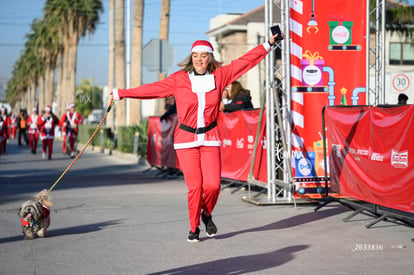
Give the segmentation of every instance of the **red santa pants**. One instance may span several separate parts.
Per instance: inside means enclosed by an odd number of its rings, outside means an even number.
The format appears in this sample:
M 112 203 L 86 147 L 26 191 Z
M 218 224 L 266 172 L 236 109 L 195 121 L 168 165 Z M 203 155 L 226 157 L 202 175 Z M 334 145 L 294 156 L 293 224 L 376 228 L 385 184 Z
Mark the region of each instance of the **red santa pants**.
M 62 150 L 63 154 L 66 154 L 66 139 L 67 137 L 65 133 L 63 133 L 63 139 Z
M 77 138 L 72 135 L 69 135 L 69 138 L 67 135 L 63 135 L 63 152 L 65 155 L 67 148 L 66 150 L 66 145 L 67 139 L 69 139 L 70 151 L 72 154 L 74 151 L 74 146 L 76 139 Z
M 13 126 L 11 129 L 11 135 L 12 139 L 15 139 L 17 129 L 18 128 Z
M 220 191 L 221 174 L 220 151 L 220 147 L 199 146 L 201 147 L 181 149 L 176 150 L 178 159 L 188 188 L 188 206 L 191 231 L 195 232 L 200 223 L 201 209 L 208 215 L 210 216 L 217 202 Z
M 51 139 L 43 139 L 42 141 L 42 145 L 43 153 L 46 154 L 46 150 L 48 150 L 48 158 L 51 159 L 53 150 L 53 141 L 55 140 Z
M 36 131 L 33 133 L 29 133 L 29 141 L 30 147 L 35 153 L 36 151 L 37 145 L 38 143 L 39 133 L 40 132 Z

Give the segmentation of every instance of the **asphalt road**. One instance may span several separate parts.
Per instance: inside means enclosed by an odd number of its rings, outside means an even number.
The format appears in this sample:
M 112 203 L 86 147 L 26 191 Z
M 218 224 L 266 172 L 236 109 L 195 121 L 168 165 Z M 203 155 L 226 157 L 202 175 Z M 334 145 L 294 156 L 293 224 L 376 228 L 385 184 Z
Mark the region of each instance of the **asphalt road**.
M 368 230 L 364 226 L 374 218 L 364 214 L 358 215 L 346 223 L 341 220 L 352 212 L 346 207 L 334 202 L 314 213 L 315 205 L 301 205 L 295 208 L 291 205 L 256 206 L 242 201 L 245 191 L 239 191 L 233 194 L 231 188 L 223 189 L 213 216 L 220 232 L 214 239 L 207 239 L 202 227 L 201 243 L 188 243 L 186 239 L 189 227 L 186 198 L 186 187 L 183 179 L 169 180 L 157 178 L 155 169 L 145 172 L 149 167 L 97 152 L 87 151 L 51 192 L 54 204 L 51 215 L 52 220 L 47 238 L 38 238 L 30 241 L 24 240 L 17 211 L 21 203 L 43 188 L 49 188 L 72 160 L 61 154 L 60 143 L 55 142 L 55 152 L 51 161 L 43 160 L 40 154 L 32 155 L 27 147 L 18 147 L 15 141 L 11 141 L 6 154 L 0 156 L 0 274 L 305 274 L 413 274 L 414 270 L 414 229 L 397 222 L 380 222 Z

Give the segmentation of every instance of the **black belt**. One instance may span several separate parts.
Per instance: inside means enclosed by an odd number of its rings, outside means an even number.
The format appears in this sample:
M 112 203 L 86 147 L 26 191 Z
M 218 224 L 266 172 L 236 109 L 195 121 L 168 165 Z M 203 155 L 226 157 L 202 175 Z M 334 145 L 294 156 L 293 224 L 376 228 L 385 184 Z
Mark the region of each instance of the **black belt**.
M 193 128 L 182 123 L 180 124 L 179 128 L 188 132 L 194 133 L 197 134 L 202 134 L 207 132 L 217 126 L 217 122 L 215 121 L 214 121 L 206 127 L 197 128 Z

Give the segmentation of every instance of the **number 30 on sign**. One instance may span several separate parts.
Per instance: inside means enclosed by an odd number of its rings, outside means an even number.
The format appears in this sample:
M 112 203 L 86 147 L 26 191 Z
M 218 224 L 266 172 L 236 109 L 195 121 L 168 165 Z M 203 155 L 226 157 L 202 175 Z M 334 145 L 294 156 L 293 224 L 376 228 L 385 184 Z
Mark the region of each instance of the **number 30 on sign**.
M 392 82 L 393 88 L 398 92 L 403 92 L 407 90 L 409 88 L 410 84 L 410 80 L 408 76 L 404 74 L 398 74 L 394 76 Z

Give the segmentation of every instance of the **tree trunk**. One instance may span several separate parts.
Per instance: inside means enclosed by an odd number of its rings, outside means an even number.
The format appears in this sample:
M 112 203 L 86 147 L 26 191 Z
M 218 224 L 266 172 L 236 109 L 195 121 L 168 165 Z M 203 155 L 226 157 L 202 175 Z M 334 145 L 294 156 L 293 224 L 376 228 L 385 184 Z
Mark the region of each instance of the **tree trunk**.
M 30 92 L 29 95 L 29 100 L 28 104 L 29 102 L 28 110 L 32 111 L 32 108 L 36 106 L 36 96 L 35 98 L 36 90 L 36 84 L 34 81 L 32 85 L 30 85 L 29 92 Z
M 56 67 L 57 69 L 57 112 L 62 115 L 65 110 L 64 101 L 65 94 L 64 93 L 64 71 L 63 54 L 61 54 L 57 59 Z
M 65 80 L 65 92 L 66 96 L 65 105 L 72 103 L 75 103 L 76 99 L 76 75 L 77 57 L 78 35 L 76 32 L 73 32 L 68 39 L 69 39 L 67 57 Z
M 45 103 L 45 78 L 44 76 L 40 76 L 38 82 L 39 95 L 38 100 L 38 108 L 39 112 L 44 109 Z
M 133 31 L 132 46 L 131 69 L 131 87 L 136 87 L 142 85 L 142 65 L 143 29 L 144 7 L 144 0 L 134 0 L 133 7 Z M 131 125 L 138 125 L 141 121 L 142 116 L 141 109 L 141 100 L 132 100 L 130 103 L 130 121 Z
M 125 64 L 126 63 L 125 58 L 125 15 L 124 0 L 118 1 L 116 3 L 116 26 L 115 33 L 116 31 L 115 52 L 116 76 L 116 84 L 117 88 L 125 88 L 126 83 Z M 117 103 L 116 110 L 116 125 L 121 126 L 126 124 L 126 101 L 124 100 Z
M 49 105 L 52 106 L 53 102 L 53 97 L 54 79 L 54 69 L 47 67 L 45 71 L 45 105 Z M 57 107 L 57 111 L 61 111 L 58 109 Z
M 159 38 L 168 42 L 169 36 L 169 31 L 170 9 L 170 0 L 162 0 L 161 7 L 160 29 Z M 156 115 L 162 115 L 164 111 L 165 99 L 157 99 L 156 102 L 155 106 L 155 110 L 154 110 Z M 166 78 L 167 74 L 168 73 L 162 72 L 161 71 L 159 78 L 159 80 Z
M 108 91 L 110 91 L 114 88 L 114 84 L 115 56 L 115 40 L 114 33 L 115 35 L 114 28 L 114 10 L 115 0 L 109 0 L 109 46 L 108 69 Z M 115 117 L 114 112 L 115 108 L 110 112 L 108 113 L 106 121 L 106 125 L 110 127 L 114 130 L 114 121 Z

